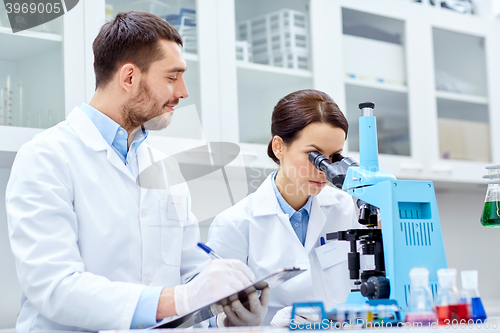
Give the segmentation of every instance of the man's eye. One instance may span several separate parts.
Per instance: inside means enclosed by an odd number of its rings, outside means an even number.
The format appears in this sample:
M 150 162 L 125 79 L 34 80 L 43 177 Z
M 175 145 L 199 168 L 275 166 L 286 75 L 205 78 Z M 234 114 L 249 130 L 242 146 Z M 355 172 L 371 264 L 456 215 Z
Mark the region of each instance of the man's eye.
M 172 81 L 176 81 L 177 79 L 177 77 L 170 77 L 168 78 Z

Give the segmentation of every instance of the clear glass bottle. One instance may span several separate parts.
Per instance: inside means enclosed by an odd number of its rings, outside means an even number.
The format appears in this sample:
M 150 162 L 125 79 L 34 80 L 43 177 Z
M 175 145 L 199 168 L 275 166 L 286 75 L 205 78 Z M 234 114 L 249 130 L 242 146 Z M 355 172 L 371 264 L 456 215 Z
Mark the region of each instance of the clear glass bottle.
M 487 179 L 488 186 L 486 194 L 484 207 L 483 212 L 481 219 L 482 225 L 486 227 L 500 227 L 500 165 L 494 165 L 490 166 L 485 166 L 488 171 L 488 175 L 483 176 L 483 178 Z
M 406 322 L 414 322 L 421 323 L 424 325 L 429 325 L 437 320 L 437 315 L 433 300 L 432 294 L 429 285 L 429 271 L 425 268 L 414 268 L 410 271 L 411 285 L 407 309 L 406 310 Z
M 456 285 L 457 270 L 453 268 L 449 268 L 447 269 L 440 269 L 437 271 L 439 284 L 439 287 L 435 303 L 436 303 L 437 314 L 440 325 L 452 325 L 454 319 L 459 323 L 465 320 L 465 324 L 470 319 L 468 307 L 467 303 L 461 303 L 458 291 Z
M 474 322 L 478 322 L 482 323 L 487 318 L 483 304 L 479 295 L 478 288 L 478 270 L 472 270 L 470 271 L 461 271 L 462 288 L 461 297 L 461 302 L 467 303 L 469 310 L 470 318 L 474 320 Z

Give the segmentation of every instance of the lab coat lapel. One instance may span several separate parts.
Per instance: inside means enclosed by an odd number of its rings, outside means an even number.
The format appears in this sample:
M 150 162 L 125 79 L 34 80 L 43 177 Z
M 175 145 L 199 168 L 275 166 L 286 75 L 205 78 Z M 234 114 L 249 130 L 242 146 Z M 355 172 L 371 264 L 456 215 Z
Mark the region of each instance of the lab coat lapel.
M 259 216 L 274 215 L 283 223 L 290 234 L 302 248 L 302 245 L 291 225 L 288 214 L 283 213 L 275 194 L 272 184 L 272 174 L 266 178 L 262 184 L 257 190 L 254 195 L 253 210 L 255 217 Z
M 86 146 L 95 151 L 100 151 L 105 150 L 108 145 L 98 130 L 87 115 L 78 107 L 75 107 L 68 116 L 67 120 L 71 128 L 75 131 L 78 136 Z
M 272 174 L 270 174 L 259 187 L 254 194 L 253 205 L 253 213 L 254 217 L 261 216 L 276 214 L 280 214 L 284 215 L 280 207 L 273 189 L 272 184 Z
M 138 171 L 139 171 L 137 182 L 141 188 L 141 204 L 149 190 L 165 190 L 164 194 L 168 194 L 180 196 L 186 196 L 186 182 L 179 167 L 177 160 L 150 146 L 147 139 L 137 148 Z
M 308 254 L 318 243 L 318 239 L 320 235 L 324 228 L 327 218 L 325 214 L 325 209 L 330 206 L 339 204 L 340 202 L 336 198 L 332 196 L 328 196 L 327 191 L 321 191 L 318 195 L 314 196 L 312 201 L 309 220 L 307 234 L 305 244 L 304 246 Z
M 72 112 L 68 115 L 67 120 L 72 129 L 76 132 L 79 137 L 86 146 L 95 151 L 100 151 L 107 150 L 107 160 L 121 172 L 122 172 L 129 178 L 133 179 L 132 175 L 123 162 L 118 156 L 116 152 L 110 147 L 104 139 L 99 131 L 88 117 L 79 107 L 75 107 Z
M 311 207 L 309 220 L 307 232 L 306 239 L 304 247 L 305 247 L 307 253 L 309 253 L 311 250 L 317 243 L 319 236 L 325 225 L 327 218 L 325 214 L 316 197 L 313 197 Z
M 165 181 L 162 176 L 158 177 L 160 171 L 159 165 L 161 161 L 156 161 L 151 148 L 146 142 L 142 142 L 137 149 L 138 170 L 139 172 L 137 182 L 141 188 L 141 205 L 149 189 L 156 187 L 165 188 L 167 187 Z
M 135 182 L 136 181 L 129 170 L 127 168 L 123 162 L 114 150 L 108 145 L 106 149 L 107 149 L 107 158 L 110 163 L 120 171 L 122 172 L 128 177 Z
M 282 212 L 278 212 L 277 216 L 285 226 L 285 227 L 288 231 L 289 235 L 289 237 L 292 237 L 294 244 L 295 242 L 298 246 L 299 244 L 302 249 L 303 247 L 303 246 L 292 227 L 291 223 L 290 222 L 289 215 Z

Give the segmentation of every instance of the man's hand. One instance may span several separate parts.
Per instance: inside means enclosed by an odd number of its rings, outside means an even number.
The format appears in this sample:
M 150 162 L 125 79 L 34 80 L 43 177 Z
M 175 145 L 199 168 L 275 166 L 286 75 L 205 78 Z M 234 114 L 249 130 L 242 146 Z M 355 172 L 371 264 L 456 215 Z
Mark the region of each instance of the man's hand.
M 238 300 L 234 301 L 229 305 L 224 306 L 224 313 L 217 316 L 217 327 L 242 326 L 257 326 L 261 324 L 268 310 L 268 304 L 269 300 L 270 288 L 263 289 L 260 298 L 256 292 L 251 293 L 248 297 L 249 310 Z
M 230 295 L 252 284 L 252 280 L 256 277 L 247 265 L 238 260 L 226 259 L 217 259 L 211 261 L 192 281 L 186 284 L 176 286 L 174 290 L 175 307 L 177 315 L 182 316 L 194 310 Z M 267 307 L 267 299 L 266 301 L 266 309 Z

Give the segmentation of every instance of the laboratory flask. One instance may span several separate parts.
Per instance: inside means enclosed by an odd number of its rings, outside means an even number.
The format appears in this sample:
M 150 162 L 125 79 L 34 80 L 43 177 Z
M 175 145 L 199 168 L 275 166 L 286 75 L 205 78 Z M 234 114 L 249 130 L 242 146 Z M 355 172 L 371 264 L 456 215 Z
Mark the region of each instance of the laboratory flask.
M 436 309 L 434 305 L 432 293 L 429 286 L 429 272 L 426 268 L 420 267 L 412 269 L 409 274 L 411 279 L 411 285 L 409 298 L 406 313 L 406 322 L 412 322 L 421 323 L 427 326 L 436 321 L 437 319 Z
M 452 325 L 454 320 L 459 323 L 464 320 L 467 322 L 470 317 L 467 303 L 461 302 L 456 285 L 457 270 L 453 268 L 449 268 L 447 269 L 441 269 L 437 270 L 439 286 L 435 302 L 437 311 L 438 320 L 440 325 Z
M 490 166 L 485 166 L 488 171 L 488 175 L 483 176 L 483 178 L 487 179 L 488 186 L 486 194 L 483 212 L 481 219 L 482 225 L 486 227 L 500 227 L 500 165 L 494 165 Z
M 487 318 L 478 290 L 478 270 L 472 270 L 470 271 L 461 271 L 462 288 L 461 297 L 462 302 L 466 302 L 469 308 L 470 318 L 474 320 L 474 322 L 483 322 Z

